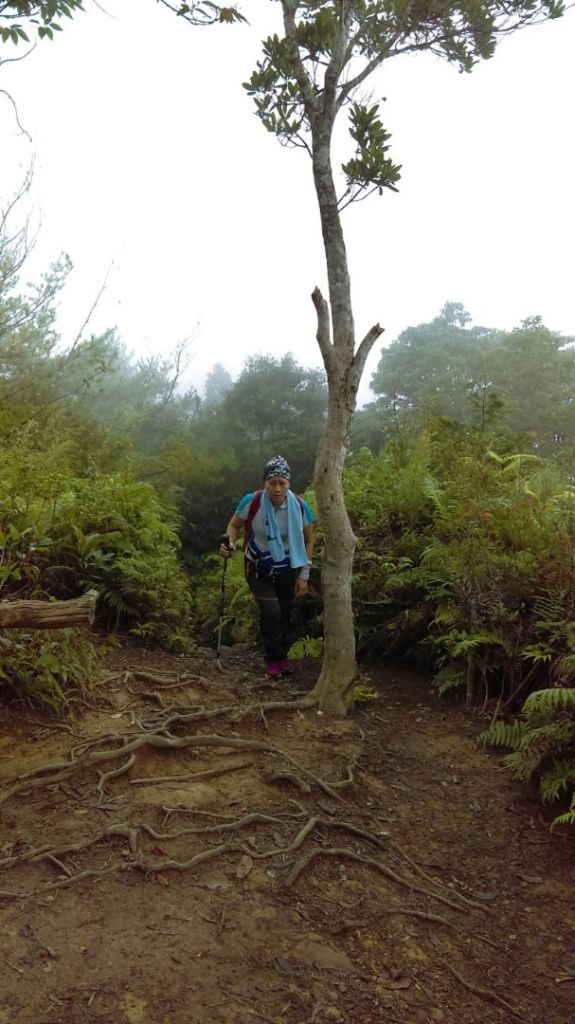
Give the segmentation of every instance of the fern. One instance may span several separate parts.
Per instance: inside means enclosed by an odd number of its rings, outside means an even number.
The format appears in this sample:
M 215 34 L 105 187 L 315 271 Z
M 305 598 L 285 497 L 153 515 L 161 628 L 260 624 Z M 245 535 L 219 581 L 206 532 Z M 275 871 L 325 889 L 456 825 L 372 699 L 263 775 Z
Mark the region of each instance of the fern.
M 441 695 L 466 684 L 467 672 L 467 667 L 464 661 L 452 661 L 438 672 L 434 678 L 433 685 Z
M 553 768 L 542 772 L 540 780 L 540 792 L 543 800 L 547 802 L 556 800 L 561 794 L 569 789 L 571 784 L 575 782 L 575 760 L 567 759 L 554 760 Z
M 494 722 L 477 737 L 477 742 L 486 745 L 517 748 L 524 734 L 525 724 L 521 721 L 517 720 L 511 723 L 506 723 L 500 720 Z
M 551 713 L 563 708 L 575 708 L 575 688 L 570 688 L 557 686 L 537 691 L 531 694 L 526 700 L 523 707 L 523 712 L 528 715 L 534 715 L 538 713 Z
M 353 699 L 354 703 L 368 703 L 377 701 L 379 695 L 376 689 L 369 686 L 361 684 L 353 688 Z
M 288 652 L 288 658 L 291 660 L 301 660 L 306 657 L 318 658 L 322 656 L 323 650 L 324 642 L 322 637 L 306 637 L 296 641 L 291 647 Z
M 570 809 L 566 812 L 554 818 L 551 824 L 551 829 L 559 825 L 570 825 L 575 826 L 575 795 L 574 795 L 571 802 Z

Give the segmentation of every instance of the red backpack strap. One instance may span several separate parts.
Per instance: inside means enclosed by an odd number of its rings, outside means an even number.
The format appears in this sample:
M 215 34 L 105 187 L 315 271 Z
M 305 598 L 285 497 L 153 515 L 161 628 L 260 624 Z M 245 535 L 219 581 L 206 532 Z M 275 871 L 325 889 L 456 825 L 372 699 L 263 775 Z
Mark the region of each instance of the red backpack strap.
M 245 552 L 251 533 L 251 524 L 261 505 L 263 491 L 260 490 L 255 492 L 249 506 L 247 519 L 244 526 L 244 539 L 243 548 Z

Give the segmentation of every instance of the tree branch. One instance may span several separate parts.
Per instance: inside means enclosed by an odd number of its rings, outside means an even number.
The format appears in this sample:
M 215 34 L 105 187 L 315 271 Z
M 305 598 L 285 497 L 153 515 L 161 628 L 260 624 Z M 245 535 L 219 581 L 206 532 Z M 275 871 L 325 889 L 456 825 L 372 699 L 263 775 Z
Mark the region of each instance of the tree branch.
M 18 111 L 17 106 L 12 96 L 8 91 L 4 89 L 0 89 L 0 93 L 6 96 L 12 105 L 14 111 L 15 119 L 21 134 L 24 134 L 28 139 L 31 143 L 33 141 L 31 136 L 27 130 L 23 127 L 19 119 Z
M 99 304 L 100 300 L 108 285 L 108 279 L 115 262 L 113 260 L 107 269 L 104 280 L 84 320 L 81 325 L 69 350 L 68 354 L 72 353 L 80 342 L 84 331 L 92 317 Z
M 351 366 L 351 373 L 359 384 L 365 365 L 368 356 L 375 342 L 381 335 L 385 329 L 378 324 L 373 325 L 362 340 L 353 358 Z
M 317 97 L 310 79 L 304 67 L 298 48 L 295 17 L 299 0 L 282 0 L 282 5 L 285 35 L 293 63 L 293 72 L 300 89 L 305 111 L 311 125 L 317 113 Z
M 329 308 L 319 288 L 316 286 L 311 296 L 317 314 L 318 325 L 316 337 L 328 375 L 333 364 L 333 355 L 334 349 L 331 339 Z

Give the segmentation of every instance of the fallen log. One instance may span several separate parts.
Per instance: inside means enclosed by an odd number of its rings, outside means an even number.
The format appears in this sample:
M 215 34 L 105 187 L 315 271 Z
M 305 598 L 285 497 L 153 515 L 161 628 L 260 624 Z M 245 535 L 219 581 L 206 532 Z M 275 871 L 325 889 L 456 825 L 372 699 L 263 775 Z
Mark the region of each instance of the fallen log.
M 93 624 L 98 593 L 94 590 L 90 590 L 80 597 L 75 599 L 51 602 L 38 600 L 8 601 L 0 602 L 0 629 L 28 629 L 39 630 L 81 626 L 88 627 Z

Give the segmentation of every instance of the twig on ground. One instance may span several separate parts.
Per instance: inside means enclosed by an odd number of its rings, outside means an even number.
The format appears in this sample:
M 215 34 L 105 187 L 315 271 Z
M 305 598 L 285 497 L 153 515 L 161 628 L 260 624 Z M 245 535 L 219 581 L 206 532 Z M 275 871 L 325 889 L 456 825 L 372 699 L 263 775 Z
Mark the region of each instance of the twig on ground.
M 13 970 L 16 972 L 20 974 L 25 974 L 24 969 L 19 967 L 10 961 L 4 958 L 3 962 Z
M 519 1020 L 523 1020 L 522 1015 L 511 1006 L 508 1002 L 492 991 L 468 982 L 450 964 L 445 965 L 452 975 L 470 992 L 480 997 L 496 1003 L 504 1008 Z
M 225 988 L 224 986 L 221 986 L 223 993 L 233 1002 L 235 1002 L 244 1007 L 245 1010 L 249 1015 L 254 1016 L 271 1024 L 280 1024 L 277 1020 L 266 1015 L 251 1007 L 248 1001 Z

